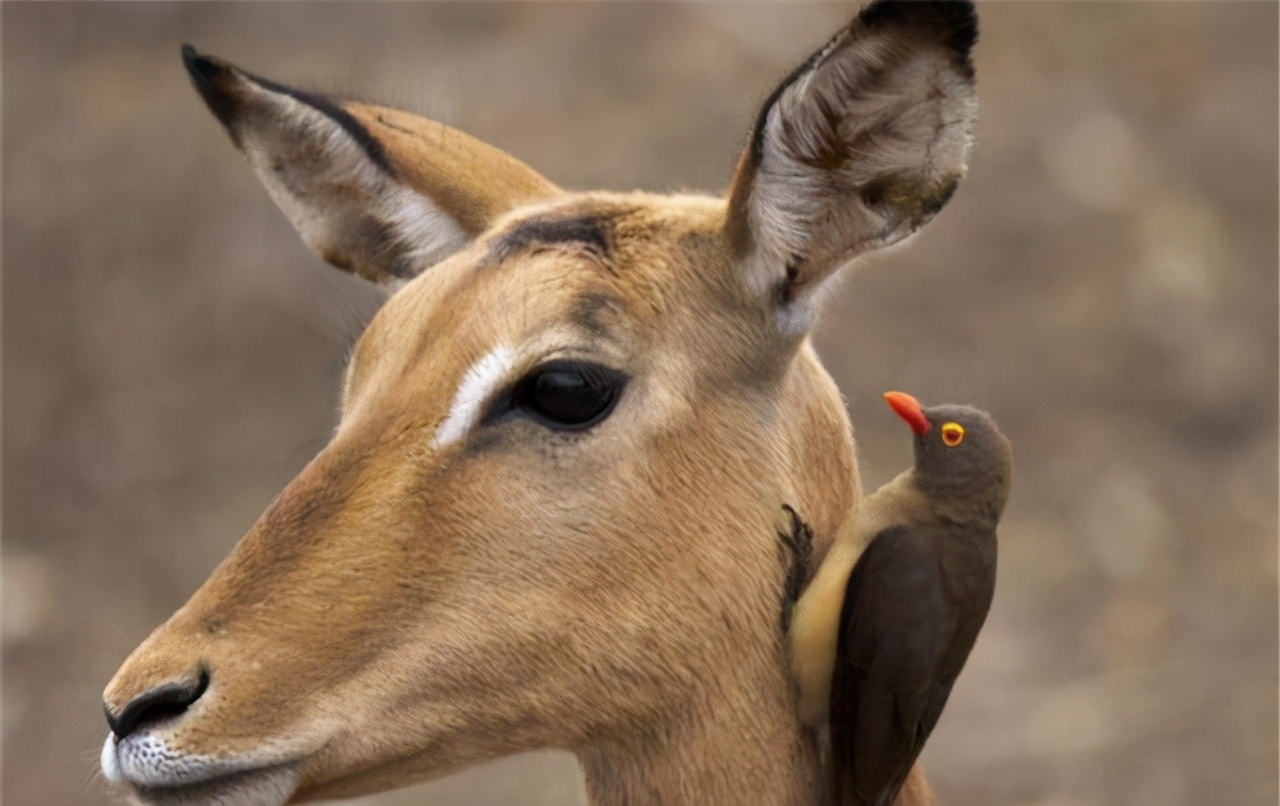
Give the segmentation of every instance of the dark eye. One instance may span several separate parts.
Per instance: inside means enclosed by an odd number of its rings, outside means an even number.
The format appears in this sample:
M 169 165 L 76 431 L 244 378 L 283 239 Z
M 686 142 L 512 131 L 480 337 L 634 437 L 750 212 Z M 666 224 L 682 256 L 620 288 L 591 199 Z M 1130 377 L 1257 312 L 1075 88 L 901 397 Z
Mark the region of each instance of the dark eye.
M 520 381 L 513 391 L 512 401 L 513 407 L 526 413 L 536 420 L 552 428 L 564 430 L 578 430 L 587 428 L 603 420 L 612 410 L 627 379 L 626 375 L 616 370 L 596 364 L 579 361 L 564 360 L 549 362 L 537 367 Z

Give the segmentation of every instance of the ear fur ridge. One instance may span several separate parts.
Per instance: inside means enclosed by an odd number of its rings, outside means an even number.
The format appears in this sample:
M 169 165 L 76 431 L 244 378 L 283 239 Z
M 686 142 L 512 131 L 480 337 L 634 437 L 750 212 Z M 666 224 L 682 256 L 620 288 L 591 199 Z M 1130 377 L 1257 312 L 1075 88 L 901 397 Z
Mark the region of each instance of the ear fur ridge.
M 240 147 L 239 135 L 234 121 L 241 108 L 234 88 L 237 77 L 248 81 L 269 92 L 287 96 L 324 114 L 345 130 L 359 145 L 376 166 L 394 175 L 394 171 L 379 142 L 340 105 L 326 96 L 282 84 L 260 76 L 216 57 L 199 53 L 191 44 L 183 44 L 181 51 L 185 66 L 197 91 L 215 116 L 224 126 L 236 146 Z

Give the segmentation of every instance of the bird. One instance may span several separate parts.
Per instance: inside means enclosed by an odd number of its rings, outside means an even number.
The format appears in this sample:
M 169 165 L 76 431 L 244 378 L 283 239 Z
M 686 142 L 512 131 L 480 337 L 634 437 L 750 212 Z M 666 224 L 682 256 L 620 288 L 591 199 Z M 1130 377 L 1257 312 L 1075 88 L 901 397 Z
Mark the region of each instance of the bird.
M 912 428 L 914 440 L 914 464 L 859 503 L 843 521 L 829 551 L 794 607 L 789 637 L 801 721 L 828 736 L 832 802 L 844 806 L 891 806 L 938 721 L 954 684 L 970 654 L 993 600 L 997 561 L 996 529 L 1008 498 L 1013 472 L 1012 446 L 987 413 L 969 406 L 947 405 L 925 408 L 909 394 L 888 391 L 884 396 L 891 409 Z

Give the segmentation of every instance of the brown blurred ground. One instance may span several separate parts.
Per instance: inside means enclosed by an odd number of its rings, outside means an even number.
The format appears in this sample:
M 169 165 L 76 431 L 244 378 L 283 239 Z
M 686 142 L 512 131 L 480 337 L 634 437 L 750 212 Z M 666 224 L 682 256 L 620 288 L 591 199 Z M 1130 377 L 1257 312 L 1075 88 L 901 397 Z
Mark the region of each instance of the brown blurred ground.
M 1017 445 L 1019 476 L 1004 530 L 1000 584 L 993 615 L 925 758 L 944 806 L 1268 806 L 1277 802 L 1277 6 L 1273 4 L 999 4 L 985 5 L 978 61 L 983 120 L 970 178 L 950 206 L 913 246 L 863 272 L 833 296 L 818 340 L 858 425 L 867 484 L 879 484 L 908 461 L 878 396 L 899 387 L 930 401 L 968 400 L 993 410 Z M 569 187 L 721 189 L 755 108 L 774 82 L 852 14 L 852 6 L 4 4 L 3 12 L 4 800 L 12 806 L 110 803 L 94 771 L 104 729 L 98 694 L 122 658 L 194 589 L 277 491 L 322 444 L 332 424 L 336 374 L 373 296 L 310 257 L 190 90 L 177 58 L 183 40 L 279 80 L 415 108 L 497 143 Z M 548 804 L 580 802 L 571 760 L 532 758 L 367 803 Z

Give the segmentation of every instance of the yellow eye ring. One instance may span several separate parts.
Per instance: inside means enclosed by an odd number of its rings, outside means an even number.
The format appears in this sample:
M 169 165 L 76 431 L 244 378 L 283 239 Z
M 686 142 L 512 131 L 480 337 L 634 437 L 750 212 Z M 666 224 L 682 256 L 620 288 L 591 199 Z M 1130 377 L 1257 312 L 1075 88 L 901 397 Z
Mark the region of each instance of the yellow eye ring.
M 941 428 L 941 437 L 944 444 L 950 447 L 954 447 L 958 445 L 963 441 L 965 434 L 965 430 L 960 424 L 953 422 L 945 423 Z

